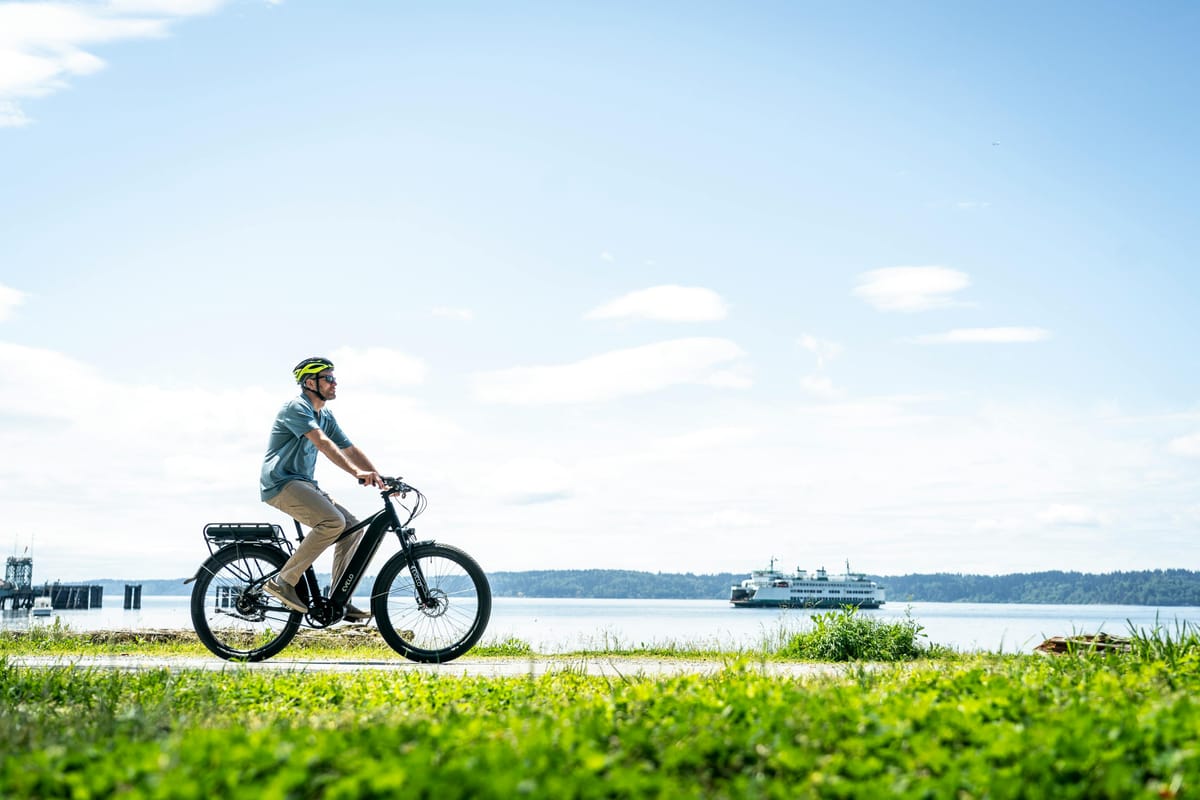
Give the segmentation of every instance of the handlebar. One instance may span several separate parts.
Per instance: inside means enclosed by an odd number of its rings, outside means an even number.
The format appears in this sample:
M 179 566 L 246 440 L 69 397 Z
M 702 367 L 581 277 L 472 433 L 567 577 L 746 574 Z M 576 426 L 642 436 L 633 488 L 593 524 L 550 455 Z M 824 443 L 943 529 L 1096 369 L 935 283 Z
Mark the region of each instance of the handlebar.
M 401 527 L 405 526 L 424 511 L 427 501 L 423 494 L 416 488 L 406 483 L 399 477 L 389 477 L 380 475 L 383 486 L 380 494 L 386 506 L 392 506 L 391 498 L 396 495 L 400 496 L 401 500 L 405 499 L 410 492 L 416 497 L 407 505 L 401 502 L 396 504 L 408 512 L 408 519 L 401 523 Z M 360 481 L 360 485 L 366 482 Z
M 380 475 L 380 478 L 384 485 L 381 494 L 385 496 L 398 493 L 403 494 L 410 492 L 416 492 L 419 494 L 415 488 L 407 484 L 399 477 L 388 477 Z M 365 486 L 366 482 L 360 479 L 359 484 Z
M 382 494 L 387 495 L 399 493 L 404 494 L 417 491 L 415 488 L 407 484 L 399 477 L 392 477 L 380 476 L 384 484 Z

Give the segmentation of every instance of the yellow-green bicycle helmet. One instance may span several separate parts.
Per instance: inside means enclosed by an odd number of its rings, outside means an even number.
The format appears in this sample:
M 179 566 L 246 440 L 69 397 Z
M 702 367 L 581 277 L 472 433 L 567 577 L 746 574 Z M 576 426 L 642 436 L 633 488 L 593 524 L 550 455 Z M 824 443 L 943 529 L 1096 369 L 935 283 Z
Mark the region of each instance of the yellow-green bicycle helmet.
M 303 383 L 305 378 L 315 376 L 324 370 L 334 369 L 334 364 L 328 359 L 321 357 L 311 357 L 302 361 L 294 368 L 293 373 L 297 383 Z

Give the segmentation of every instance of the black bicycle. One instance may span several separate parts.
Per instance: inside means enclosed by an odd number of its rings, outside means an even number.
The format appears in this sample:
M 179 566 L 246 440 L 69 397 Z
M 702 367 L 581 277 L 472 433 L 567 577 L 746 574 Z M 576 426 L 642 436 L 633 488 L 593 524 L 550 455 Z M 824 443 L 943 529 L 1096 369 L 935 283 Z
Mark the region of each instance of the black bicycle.
M 395 532 L 402 550 L 386 561 L 377 576 L 371 594 L 371 610 L 381 635 L 389 646 L 407 658 L 422 663 L 447 662 L 464 654 L 480 640 L 491 615 L 491 589 L 480 566 L 462 550 L 432 541 L 418 541 L 409 523 L 426 508 L 424 495 L 398 478 L 384 478 L 383 509 L 344 532 L 340 539 L 367 528 L 338 585 L 323 594 L 311 565 L 295 589 L 308 606 L 307 613 L 295 612 L 264 591 L 266 581 L 276 575 L 294 549 L 277 524 L 211 523 L 203 529 L 210 556 L 197 571 L 191 598 L 191 620 L 200 639 L 214 654 L 226 659 L 261 661 L 279 653 L 296 635 L 301 624 L 323 629 L 340 621 L 371 560 L 388 532 Z M 403 502 L 410 493 L 414 498 L 408 505 Z M 400 509 L 409 514 L 402 523 Z M 304 538 L 297 521 L 297 536 Z

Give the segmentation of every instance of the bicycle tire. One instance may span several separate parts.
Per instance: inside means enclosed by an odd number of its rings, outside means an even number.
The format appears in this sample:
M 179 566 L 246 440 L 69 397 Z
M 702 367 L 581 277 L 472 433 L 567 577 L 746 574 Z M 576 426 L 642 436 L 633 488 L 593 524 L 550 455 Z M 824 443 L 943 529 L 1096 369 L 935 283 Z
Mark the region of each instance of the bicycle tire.
M 378 629 L 389 646 L 408 659 L 421 663 L 443 663 L 463 655 L 479 641 L 490 618 L 492 598 L 489 584 L 483 571 L 471 557 L 457 547 L 429 542 L 414 546 L 410 552 L 425 579 L 436 605 L 426 608 L 420 606 L 406 553 L 398 553 L 385 563 L 376 580 L 372 593 L 372 609 Z
M 219 550 L 200 567 L 191 598 L 191 613 L 193 625 L 201 642 L 216 655 L 227 660 L 262 661 L 280 652 L 296 636 L 302 615 L 287 608 L 260 589 L 264 578 L 273 574 L 287 561 L 287 555 L 277 548 L 259 544 L 232 544 Z

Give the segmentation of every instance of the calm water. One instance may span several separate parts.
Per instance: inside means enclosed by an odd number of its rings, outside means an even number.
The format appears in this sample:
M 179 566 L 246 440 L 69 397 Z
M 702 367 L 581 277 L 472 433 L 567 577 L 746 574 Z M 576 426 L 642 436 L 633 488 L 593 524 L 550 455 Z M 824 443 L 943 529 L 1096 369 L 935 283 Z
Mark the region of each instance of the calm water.
M 781 631 L 803 630 L 814 612 L 803 610 L 735 609 L 723 600 L 624 600 L 496 598 L 485 642 L 513 636 L 530 643 L 537 652 L 552 653 L 612 643 L 626 645 L 680 643 L 700 643 L 728 647 L 750 646 L 778 638 Z M 1048 636 L 1104 632 L 1128 636 L 1130 624 L 1143 631 L 1158 624 L 1171 633 L 1182 623 L 1200 627 L 1200 607 L 1172 607 L 987 604 L 899 603 L 860 613 L 882 620 L 902 619 L 907 611 L 924 628 L 929 641 L 963 650 L 1028 652 Z M 25 612 L 4 612 L 0 619 L 0 629 L 20 629 L 52 623 L 56 617 L 74 630 L 137 630 L 191 628 L 187 597 L 147 596 L 140 610 L 122 610 L 122 597 L 104 598 L 110 606 L 84 611 L 56 611 L 52 617 L 32 618 Z M 368 608 L 367 598 L 357 598 L 356 604 Z

